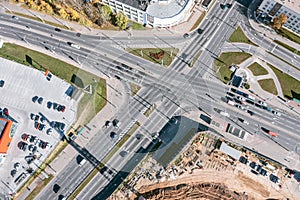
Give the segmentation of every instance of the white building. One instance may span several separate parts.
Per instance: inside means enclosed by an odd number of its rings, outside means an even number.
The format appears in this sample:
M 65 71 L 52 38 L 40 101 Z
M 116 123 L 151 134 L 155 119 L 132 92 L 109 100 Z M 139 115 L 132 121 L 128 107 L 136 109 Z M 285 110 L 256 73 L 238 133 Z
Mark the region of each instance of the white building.
M 170 27 L 178 24 L 188 19 L 191 13 L 192 5 L 193 7 L 194 1 L 192 0 L 151 0 L 153 1 L 145 0 L 102 0 L 103 3 L 110 6 L 113 11 L 117 13 L 121 11 L 126 15 L 132 20 L 144 25 L 147 25 L 153 27 Z
M 287 21 L 283 26 L 288 29 L 298 34 L 300 34 L 300 0 L 263 0 L 261 4 L 258 9 L 258 12 L 264 13 L 273 18 L 281 14 L 282 13 L 287 16 L 288 16 L 288 20 Z

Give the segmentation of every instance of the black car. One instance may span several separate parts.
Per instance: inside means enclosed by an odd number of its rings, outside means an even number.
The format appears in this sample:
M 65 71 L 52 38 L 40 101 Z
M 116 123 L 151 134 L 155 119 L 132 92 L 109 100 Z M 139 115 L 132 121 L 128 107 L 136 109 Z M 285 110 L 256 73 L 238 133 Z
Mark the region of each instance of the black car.
M 52 102 L 48 101 L 47 104 L 47 108 L 50 109 L 51 109 L 51 108 L 53 104 Z
M 61 32 L 61 29 L 57 28 L 53 29 L 58 32 Z
M 229 7 L 229 10 L 232 6 L 232 4 L 228 3 L 226 5 L 228 9 Z
M 250 110 L 247 110 L 247 114 L 248 112 L 251 116 L 254 115 L 254 112 Z
M 0 87 L 3 87 L 5 83 L 5 81 L 4 80 L 0 80 Z
M 53 103 L 53 109 L 56 110 L 58 106 L 58 104 L 54 102 Z
M 60 189 L 61 188 L 58 184 L 54 184 L 53 189 L 53 190 L 56 194 Z
M 115 132 L 111 132 L 110 135 L 110 136 L 113 140 L 115 138 L 117 134 Z
M 267 171 L 266 170 L 262 168 L 261 172 L 260 173 L 261 175 L 266 176 L 267 176 Z
M 35 103 L 37 101 L 39 97 L 38 96 L 34 96 L 32 99 L 33 103 Z
M 197 29 L 198 34 L 202 34 L 204 31 L 204 30 L 199 28 L 198 31 Z
M 239 160 L 241 163 L 246 164 L 249 162 L 248 159 L 242 156 L 241 156 Z
M 270 174 L 270 180 L 275 183 L 279 183 L 280 181 L 280 179 L 276 176 L 272 174 Z
M 251 162 L 250 165 L 251 168 L 254 169 L 256 168 L 257 164 L 255 162 Z
M 43 102 L 43 97 L 39 97 L 37 101 L 38 101 L 39 104 L 42 104 Z

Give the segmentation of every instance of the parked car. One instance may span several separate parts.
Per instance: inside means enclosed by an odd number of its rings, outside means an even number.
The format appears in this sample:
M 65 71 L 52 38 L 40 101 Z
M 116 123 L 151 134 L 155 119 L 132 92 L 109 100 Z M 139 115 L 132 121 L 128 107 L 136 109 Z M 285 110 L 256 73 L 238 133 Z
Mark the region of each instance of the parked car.
M 266 170 L 262 168 L 262 169 L 260 173 L 261 175 L 265 176 L 269 175 L 268 174 Z
M 4 80 L 0 80 L 0 87 L 3 87 L 5 83 L 5 81 Z
M 262 166 L 260 165 L 258 165 L 256 169 L 257 172 L 260 173 L 261 173 L 262 169 Z
M 110 135 L 110 136 L 113 140 L 115 138 L 117 134 L 115 132 L 111 132 Z
M 256 162 L 251 162 L 249 166 L 253 169 L 255 169 L 257 165 Z
M 271 112 L 276 115 L 278 116 L 282 116 L 280 115 L 282 114 L 274 110 L 271 111 Z
M 246 164 L 249 162 L 248 159 L 242 156 L 241 156 L 239 160 L 241 163 Z
M 20 19 L 18 17 L 13 15 L 12 18 L 12 19 L 16 20 Z
M 40 105 L 41 104 L 43 103 L 43 97 L 39 97 L 37 101 Z
M 187 33 L 186 33 L 182 36 L 185 38 L 190 38 L 190 35 Z
M 37 130 L 42 131 L 46 126 L 47 125 L 37 122 L 35 122 L 35 127 Z
M 27 141 L 29 139 L 29 135 L 25 133 L 24 134 L 23 133 L 21 137 L 23 141 Z
M 35 96 L 32 98 L 32 102 L 34 103 L 40 98 L 37 96 Z
M 18 144 L 19 149 L 25 151 L 26 151 L 28 144 L 26 142 L 20 141 Z
M 258 104 L 263 106 L 267 106 L 268 105 L 264 102 L 259 100 L 258 103 Z
M 114 127 L 119 128 L 120 123 L 121 124 L 118 119 L 114 119 L 112 123 Z
M 48 101 L 47 104 L 47 108 L 50 109 L 51 109 L 51 108 L 53 104 L 52 102 Z
M 63 105 L 58 105 L 57 110 L 57 111 L 62 112 L 66 111 L 65 110 L 65 106 Z
M 280 183 L 280 179 L 276 176 L 272 174 L 270 174 L 270 180 L 275 183 Z
M 106 128 L 110 126 L 111 124 L 111 122 L 110 121 L 106 121 L 105 124 L 105 126 Z

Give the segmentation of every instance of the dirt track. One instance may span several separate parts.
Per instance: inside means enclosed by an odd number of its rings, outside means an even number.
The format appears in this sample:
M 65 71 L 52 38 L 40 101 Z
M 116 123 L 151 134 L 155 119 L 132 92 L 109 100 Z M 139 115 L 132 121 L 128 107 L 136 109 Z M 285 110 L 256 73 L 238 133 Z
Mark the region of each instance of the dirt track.
M 180 178 L 171 181 L 167 181 L 155 184 L 144 186 L 137 190 L 141 195 L 147 199 L 168 199 L 172 200 L 177 199 L 207 199 L 211 200 L 224 199 L 265 199 L 270 198 L 283 199 L 281 194 L 272 188 L 268 188 L 262 184 L 246 176 L 241 173 L 236 174 L 232 172 L 226 171 L 224 172 L 208 170 L 202 170 L 197 173 Z M 138 199 L 136 195 L 130 199 Z

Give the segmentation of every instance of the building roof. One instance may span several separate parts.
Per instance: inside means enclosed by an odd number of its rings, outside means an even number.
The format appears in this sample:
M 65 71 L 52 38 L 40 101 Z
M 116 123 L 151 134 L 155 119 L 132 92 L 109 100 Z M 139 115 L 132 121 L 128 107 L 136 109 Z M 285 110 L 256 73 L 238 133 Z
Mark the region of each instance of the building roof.
M 115 0 L 124 4 L 126 4 L 130 6 L 141 10 L 146 11 L 147 7 L 149 3 L 149 0 Z
M 274 0 L 274 1 L 279 3 L 284 6 L 290 9 L 295 11 L 296 12 L 300 14 L 300 1 L 298 0 Z
M 172 17 L 178 14 L 185 6 L 190 0 L 177 0 L 161 1 L 159 0 L 155 2 L 150 4 L 149 5 L 147 9 L 147 14 L 159 18 L 167 18 Z
M 0 154 L 7 154 L 8 149 L 11 141 L 13 139 L 10 136 L 10 131 L 13 123 L 12 122 L 12 121 L 2 118 L 0 118 Z
M 227 145 L 226 143 L 222 142 L 220 149 L 220 151 L 224 153 L 237 160 L 239 160 L 240 156 L 241 156 L 241 152 Z

